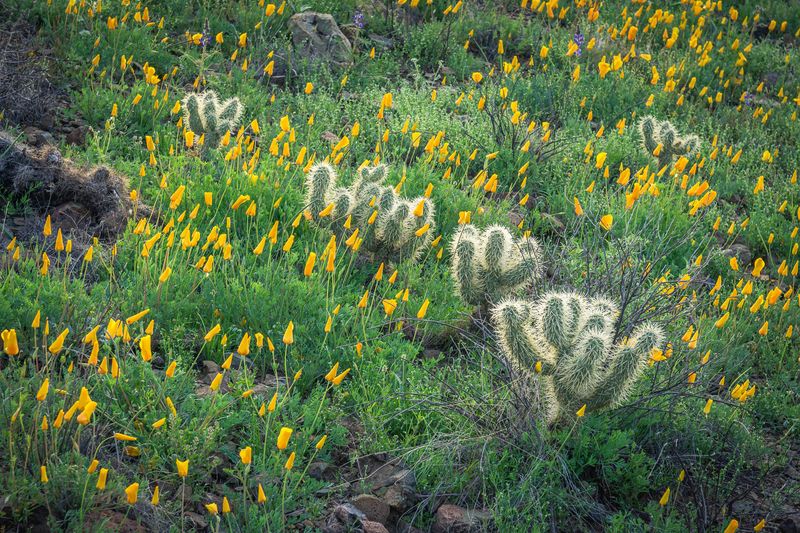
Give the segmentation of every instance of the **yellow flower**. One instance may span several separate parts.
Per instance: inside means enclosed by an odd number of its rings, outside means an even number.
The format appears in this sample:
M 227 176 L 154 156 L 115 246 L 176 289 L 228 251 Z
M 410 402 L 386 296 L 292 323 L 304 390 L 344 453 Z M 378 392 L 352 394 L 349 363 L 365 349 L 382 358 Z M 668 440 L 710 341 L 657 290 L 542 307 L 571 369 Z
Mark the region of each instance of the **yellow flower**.
M 138 440 L 136 439 L 138 438 L 131 436 L 122 433 L 115 433 L 113 437 L 117 440 L 129 442 Z
M 293 321 L 290 321 L 284 333 L 282 341 L 286 345 L 290 345 L 294 343 L 294 326 Z
M 152 358 L 151 341 L 151 335 L 145 335 L 140 339 L 139 344 L 140 349 L 142 357 L 145 362 L 149 362 Z
M 41 402 L 45 400 L 48 394 L 49 388 L 49 378 L 45 378 L 40 387 L 36 395 L 36 399 Z
M 263 489 L 262 485 L 259 483 L 258 487 L 258 491 L 257 500 L 259 504 L 262 504 L 266 502 L 266 496 Z
M 577 197 L 574 197 L 573 201 L 574 205 L 574 211 L 576 216 L 581 216 L 585 213 Z
M 613 215 L 609 214 L 605 214 L 607 215 L 602 216 L 600 220 L 600 225 L 604 230 L 609 231 L 611 228 L 613 224 Z
M 290 471 L 293 467 L 295 460 L 296 456 L 296 452 L 292 452 L 287 460 L 285 464 L 285 469 Z
M 176 466 L 178 475 L 182 478 L 187 477 L 188 473 L 189 464 L 189 460 L 181 461 L 176 458 Z
M 49 480 L 47 473 L 46 467 L 47 466 L 44 465 L 40 466 L 40 479 L 43 484 L 48 484 Z
M 586 408 L 586 404 L 585 404 L 576 412 L 576 416 L 579 418 L 583 417 L 585 414 Z
M 323 447 L 327 439 L 327 435 L 323 435 L 323 437 L 319 439 L 320 440 L 316 443 L 315 447 L 317 450 L 321 450 Z
M 222 514 L 226 514 L 231 512 L 231 509 L 230 504 L 226 496 L 223 497 L 222 508 Z
M 430 303 L 429 299 L 425 299 L 425 300 L 421 306 L 417 313 L 417 318 L 421 320 L 422 318 L 423 320 L 427 312 L 428 307 Z
M 709 398 L 706 403 L 703 410 L 704 414 L 708 415 L 710 413 L 711 407 L 713 403 L 713 399 Z
M 96 485 L 97 490 L 104 490 L 106 486 L 108 473 L 108 468 L 101 468 Z
M 218 513 L 218 508 L 217 504 L 212 502 L 213 503 L 205 504 L 205 506 L 206 510 L 212 515 L 217 515 Z
M 280 431 L 279 435 L 277 439 L 277 448 L 280 450 L 284 450 L 287 446 L 290 438 L 293 432 L 291 428 L 286 427 L 282 427 Z
M 596 155 L 596 159 L 595 166 L 597 169 L 601 169 L 605 163 L 605 161 L 607 157 L 607 153 L 605 152 L 600 152 Z
M 391 316 L 397 308 L 398 303 L 396 299 L 383 299 L 382 304 L 386 315 Z
M 221 325 L 217 324 L 208 331 L 204 337 L 205 342 L 210 342 L 221 330 Z
M 127 497 L 127 502 L 131 505 L 135 504 L 138 498 L 139 483 L 133 483 L 125 489 L 126 499 Z
M 69 328 L 65 328 L 59 335 L 49 347 L 48 349 L 52 354 L 56 354 L 60 352 L 63 348 L 64 343 L 67 336 L 69 332 Z
M 307 94 L 311 94 L 311 93 L 313 90 L 313 85 L 311 82 L 307 82 L 304 89 L 304 93 Z
M 723 533 L 735 533 L 738 529 L 739 527 L 739 523 L 737 519 L 732 519 L 726 527 Z
M 252 460 L 252 447 L 248 446 L 240 450 L 239 455 L 243 464 L 247 465 L 251 464 Z
M 483 78 L 483 77 L 482 73 L 478 72 L 473 72 L 471 76 L 472 79 L 476 84 L 481 82 Z
M 1 336 L 3 343 L 3 349 L 6 354 L 10 356 L 14 356 L 19 354 L 19 348 L 18 344 L 17 335 L 15 329 L 12 329 L 7 331 L 3 331 Z M 37 312 L 37 318 L 39 315 Z
M 350 370 L 350 368 L 348 368 L 340 374 L 336 376 L 331 380 L 332 384 L 336 386 L 340 385 L 344 378 L 349 374 Z
M 216 375 L 209 386 L 210 390 L 214 391 L 214 392 L 218 391 L 222 381 L 223 376 L 221 373 L 217 373 Z
M 670 494 L 670 489 L 671 488 L 667 487 L 659 501 L 659 505 L 663 507 L 664 506 L 666 506 L 669 500 Z
M 166 422 L 166 417 L 162 418 L 153 423 L 151 426 L 153 429 L 157 429 L 163 426 Z

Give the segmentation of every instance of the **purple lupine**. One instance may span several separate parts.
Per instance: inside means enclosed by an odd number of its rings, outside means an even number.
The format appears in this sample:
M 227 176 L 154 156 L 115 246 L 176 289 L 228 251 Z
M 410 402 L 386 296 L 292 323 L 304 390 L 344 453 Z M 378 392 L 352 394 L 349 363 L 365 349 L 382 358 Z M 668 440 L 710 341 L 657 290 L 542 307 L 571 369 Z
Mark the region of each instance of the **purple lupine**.
M 358 10 L 354 13 L 353 17 L 353 21 L 354 25 L 358 27 L 359 29 L 363 29 L 365 24 L 364 21 L 365 18 L 363 13 Z
M 752 107 L 754 103 L 754 98 L 755 98 L 754 94 L 747 92 L 745 92 L 743 100 L 745 105 L 748 107 Z
M 583 34 L 579 31 L 573 36 L 573 41 L 578 47 L 576 54 L 577 57 L 580 57 L 582 52 L 582 47 L 585 41 L 585 38 Z
M 210 26 L 207 19 L 203 31 L 202 36 L 200 40 L 200 44 L 204 50 L 211 44 L 212 40 Z

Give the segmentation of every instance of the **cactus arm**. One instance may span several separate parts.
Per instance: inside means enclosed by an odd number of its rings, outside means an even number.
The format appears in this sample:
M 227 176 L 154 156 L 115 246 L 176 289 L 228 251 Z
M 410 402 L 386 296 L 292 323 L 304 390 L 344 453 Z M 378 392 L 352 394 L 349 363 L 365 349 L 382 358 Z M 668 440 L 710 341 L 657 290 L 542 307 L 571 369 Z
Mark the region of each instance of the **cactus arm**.
M 538 375 L 531 371 L 537 362 L 541 362 L 548 368 L 556 367 L 557 361 L 555 350 L 540 339 L 535 336 L 530 323 L 533 317 L 529 303 L 519 300 L 507 300 L 493 307 L 492 316 L 498 335 L 498 342 L 516 380 L 512 385 L 524 395 L 533 394 L 538 404 L 538 412 L 549 424 L 557 419 L 560 408 L 552 377 L 546 373 Z
M 217 116 L 218 128 L 217 130 L 219 134 L 223 134 L 227 131 L 233 132 L 238 126 L 243 113 L 244 107 L 239 98 L 234 97 L 227 100 L 218 108 L 219 110 Z
M 618 345 L 612 350 L 608 365 L 604 373 L 601 377 L 601 382 L 588 402 L 592 408 L 596 409 L 621 404 L 626 398 L 636 380 L 645 369 L 651 352 L 663 343 L 663 331 L 657 326 L 646 324 L 638 328 L 632 337 L 627 343 Z
M 478 262 L 478 246 L 476 242 L 476 232 L 472 226 L 465 226 L 455 237 L 451 244 L 451 252 L 453 259 L 451 271 L 455 282 L 458 294 L 468 303 L 472 305 L 480 305 L 484 291 L 483 282 L 484 278 Z
M 656 119 L 651 116 L 644 116 L 639 123 L 639 130 L 642 142 L 645 149 L 650 155 L 652 155 L 659 143 L 657 129 L 658 125 Z
M 186 127 L 198 135 L 202 135 L 204 129 L 201 117 L 201 96 L 195 93 L 190 93 L 185 96 L 182 102 L 184 113 L 184 122 Z
M 324 210 L 327 206 L 331 195 L 330 191 L 334 189 L 337 179 L 335 170 L 328 163 L 316 163 L 309 171 L 306 177 L 306 196 L 305 201 L 307 208 L 315 219 L 318 218 L 320 212 Z
M 602 366 L 607 359 L 609 348 L 611 344 L 611 336 L 605 332 L 600 330 L 582 331 L 574 348 L 573 356 L 564 360 L 556 372 L 556 390 L 573 404 L 578 403 L 582 405 L 584 399 L 590 395 L 599 385 L 602 372 Z

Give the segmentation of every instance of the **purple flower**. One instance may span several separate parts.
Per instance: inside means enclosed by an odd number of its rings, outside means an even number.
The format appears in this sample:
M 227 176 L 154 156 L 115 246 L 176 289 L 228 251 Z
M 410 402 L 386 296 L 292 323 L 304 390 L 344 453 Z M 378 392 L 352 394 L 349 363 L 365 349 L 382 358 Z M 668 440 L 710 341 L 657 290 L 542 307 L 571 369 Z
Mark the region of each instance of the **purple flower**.
M 211 34 L 210 26 L 207 19 L 205 23 L 203 32 L 200 40 L 200 44 L 202 47 L 204 49 L 210 45 L 212 41 Z
M 752 107 L 754 103 L 754 98 L 755 98 L 753 94 L 748 92 L 745 92 L 743 102 L 744 100 L 744 104 L 748 107 Z
M 585 38 L 583 34 L 579 31 L 573 36 L 573 41 L 578 47 L 577 51 L 576 52 L 576 57 L 581 57 L 582 47 L 585 41 Z
M 364 21 L 365 18 L 363 13 L 358 10 L 354 13 L 353 17 L 353 21 L 354 25 L 361 29 L 363 29 L 365 24 Z

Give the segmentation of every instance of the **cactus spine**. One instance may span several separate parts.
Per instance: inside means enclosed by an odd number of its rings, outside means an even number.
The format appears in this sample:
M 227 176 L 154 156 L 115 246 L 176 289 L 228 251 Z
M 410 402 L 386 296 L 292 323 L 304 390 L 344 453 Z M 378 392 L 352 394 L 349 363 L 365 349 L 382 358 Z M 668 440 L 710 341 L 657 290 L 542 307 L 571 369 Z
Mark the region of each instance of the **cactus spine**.
M 236 97 L 221 101 L 215 91 L 207 91 L 203 93 L 191 93 L 186 95 L 182 101 L 182 105 L 184 112 L 184 125 L 196 135 L 204 137 L 204 149 L 218 147 L 222 138 L 228 131 L 232 132 L 238 127 L 244 108 L 240 100 Z
M 660 121 L 651 116 L 645 116 L 640 120 L 638 127 L 644 149 L 651 155 L 656 156 L 658 160 L 659 169 L 663 168 L 671 163 L 674 156 L 681 156 L 688 155 L 699 148 L 701 139 L 695 135 L 680 136 L 674 127 L 668 120 Z
M 481 230 L 472 225 L 465 225 L 458 230 L 451 241 L 451 269 L 458 294 L 469 304 L 484 307 L 527 289 L 541 276 L 543 263 L 541 248 L 534 238 L 514 238 L 506 227 L 495 225 Z
M 572 415 L 585 404 L 590 412 L 618 405 L 625 400 L 636 380 L 644 370 L 652 350 L 662 345 L 664 336 L 661 328 L 651 324 L 645 324 L 637 328 L 629 339 L 623 342 L 614 343 L 615 322 L 619 312 L 615 303 L 601 298 L 587 298 L 579 294 L 549 292 L 536 302 L 520 300 L 505 300 L 491 311 L 500 347 L 517 381 L 514 386 L 525 395 L 536 394 L 537 415 L 543 417 L 549 424 Z
M 416 260 L 431 242 L 435 225 L 433 201 L 422 196 L 409 200 L 401 198 L 392 187 L 383 184 L 388 175 L 388 168 L 384 165 L 360 168 L 356 179 L 350 187 L 339 186 L 335 169 L 327 163 L 319 163 L 312 167 L 306 177 L 306 208 L 309 219 L 321 226 L 342 233 L 345 229 L 343 223 L 350 217 L 360 233 L 361 247 L 374 255 L 376 259 L 397 262 L 407 259 Z M 428 225 L 427 231 L 421 232 Z

